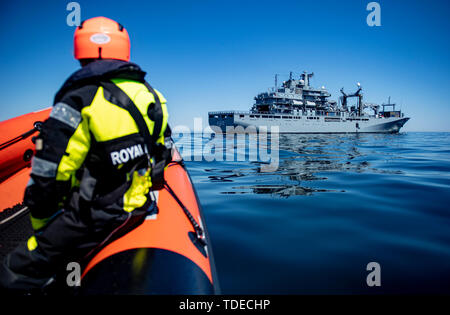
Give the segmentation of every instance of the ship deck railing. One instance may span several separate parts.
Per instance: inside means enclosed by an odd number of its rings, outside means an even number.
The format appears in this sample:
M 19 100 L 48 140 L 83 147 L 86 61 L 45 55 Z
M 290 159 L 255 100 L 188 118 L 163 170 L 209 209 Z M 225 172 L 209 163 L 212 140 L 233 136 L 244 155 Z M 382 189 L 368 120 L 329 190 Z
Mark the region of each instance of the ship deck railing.
M 368 115 L 368 114 L 360 116 L 353 115 L 349 115 L 345 117 L 343 117 L 339 115 L 334 115 L 330 113 L 338 113 L 336 112 L 330 112 L 329 111 L 330 115 L 325 114 L 316 112 L 314 115 L 306 113 L 299 114 L 285 113 L 275 113 L 259 112 L 241 111 L 231 110 L 229 111 L 220 111 L 208 112 L 208 115 L 228 115 L 232 114 L 247 115 L 254 115 L 281 116 L 279 115 L 286 116 L 312 116 L 329 117 L 354 118 L 377 118 L 377 115 Z M 400 116 L 403 118 L 404 114 Z
M 246 111 L 241 111 L 232 110 L 228 111 L 220 111 L 208 112 L 209 115 L 213 115 L 230 114 L 253 114 L 252 112 Z

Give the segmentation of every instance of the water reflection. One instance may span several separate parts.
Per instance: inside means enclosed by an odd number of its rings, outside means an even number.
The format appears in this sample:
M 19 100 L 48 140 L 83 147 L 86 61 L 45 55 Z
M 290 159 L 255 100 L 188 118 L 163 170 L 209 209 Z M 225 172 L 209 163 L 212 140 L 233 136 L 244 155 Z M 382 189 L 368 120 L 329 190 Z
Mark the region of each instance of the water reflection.
M 298 185 L 254 185 L 252 186 L 244 186 L 232 187 L 237 191 L 225 192 L 220 192 L 223 194 L 243 194 L 247 193 L 258 194 L 267 194 L 274 195 L 282 197 L 288 197 L 296 195 L 310 195 L 314 192 L 321 192 L 332 191 L 330 190 L 320 189 L 316 189 L 307 187 L 303 187 Z
M 226 185 L 227 189 L 223 194 L 268 194 L 283 197 L 299 195 L 307 196 L 318 192 L 343 191 L 339 189 L 333 190 L 314 187 L 315 183 L 329 179 L 323 173 L 332 172 L 349 172 L 362 173 L 366 172 L 385 173 L 402 173 L 393 169 L 388 171 L 375 168 L 369 160 L 369 154 L 373 160 L 374 153 L 385 156 L 385 152 L 381 153 L 376 151 L 391 144 L 385 135 L 306 135 L 282 134 L 279 140 L 279 166 L 277 170 L 268 173 L 260 171 L 262 162 L 239 162 L 238 167 L 231 169 L 224 169 L 220 167 L 204 169 L 208 174 L 208 180 L 212 182 L 234 183 L 241 183 L 245 185 L 231 186 Z M 256 183 L 252 182 L 249 186 L 244 184 L 249 176 L 256 176 Z

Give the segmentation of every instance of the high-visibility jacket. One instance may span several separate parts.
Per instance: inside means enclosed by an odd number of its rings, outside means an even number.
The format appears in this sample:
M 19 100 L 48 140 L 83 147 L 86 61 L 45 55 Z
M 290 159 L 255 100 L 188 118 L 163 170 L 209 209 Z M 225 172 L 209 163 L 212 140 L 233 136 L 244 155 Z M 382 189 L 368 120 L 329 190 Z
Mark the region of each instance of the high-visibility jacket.
M 26 189 L 24 201 L 30 210 L 32 224 L 35 229 L 42 227 L 60 210 L 69 207 L 80 207 L 93 211 L 100 207 L 104 210 L 130 212 L 138 208 L 146 207 L 150 202 L 149 191 L 152 185 L 150 175 L 151 165 L 147 156 L 151 155 L 133 117 L 100 82 L 106 80 L 115 84 L 133 101 L 144 119 L 150 133 L 153 137 L 155 123 L 152 119 L 152 110 L 158 97 L 163 116 L 158 127 L 157 144 L 164 145 L 168 130 L 167 124 L 168 116 L 165 99 L 162 94 L 148 87 L 144 79 L 145 73 L 136 64 L 115 60 L 99 60 L 85 66 L 70 77 L 56 95 L 53 108 L 49 118 L 44 124 L 41 132 L 36 139 L 36 154 L 32 161 L 31 179 Z

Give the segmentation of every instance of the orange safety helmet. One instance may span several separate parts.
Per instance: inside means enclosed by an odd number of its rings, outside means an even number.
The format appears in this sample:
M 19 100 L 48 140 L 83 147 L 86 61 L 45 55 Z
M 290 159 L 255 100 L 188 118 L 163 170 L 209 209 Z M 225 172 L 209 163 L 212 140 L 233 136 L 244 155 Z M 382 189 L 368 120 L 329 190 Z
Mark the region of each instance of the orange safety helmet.
M 115 59 L 129 61 L 130 57 L 130 42 L 128 33 L 124 27 L 116 21 L 103 17 L 95 17 L 82 22 L 76 29 L 74 35 L 74 55 L 76 59 Z

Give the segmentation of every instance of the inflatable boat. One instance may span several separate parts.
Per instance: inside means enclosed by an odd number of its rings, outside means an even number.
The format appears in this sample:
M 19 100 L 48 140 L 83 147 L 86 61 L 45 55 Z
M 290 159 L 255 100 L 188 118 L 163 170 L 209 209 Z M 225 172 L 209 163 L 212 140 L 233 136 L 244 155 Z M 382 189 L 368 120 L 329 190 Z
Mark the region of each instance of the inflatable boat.
M 172 160 L 165 172 L 165 180 L 167 184 L 164 189 L 152 192 L 157 201 L 158 213 L 147 216 L 142 224 L 121 237 L 105 245 L 83 267 L 81 281 L 76 293 L 85 294 L 219 294 L 219 289 L 211 245 L 199 201 L 192 183 L 181 157 L 175 149 L 172 153 Z M 29 178 L 34 150 L 33 138 L 38 134 L 42 122 L 46 120 L 50 113 L 50 108 L 0 122 L 0 247 L 5 255 L 5 248 L 13 247 L 14 242 L 24 242 L 32 232 L 26 207 L 22 205 L 24 191 Z

